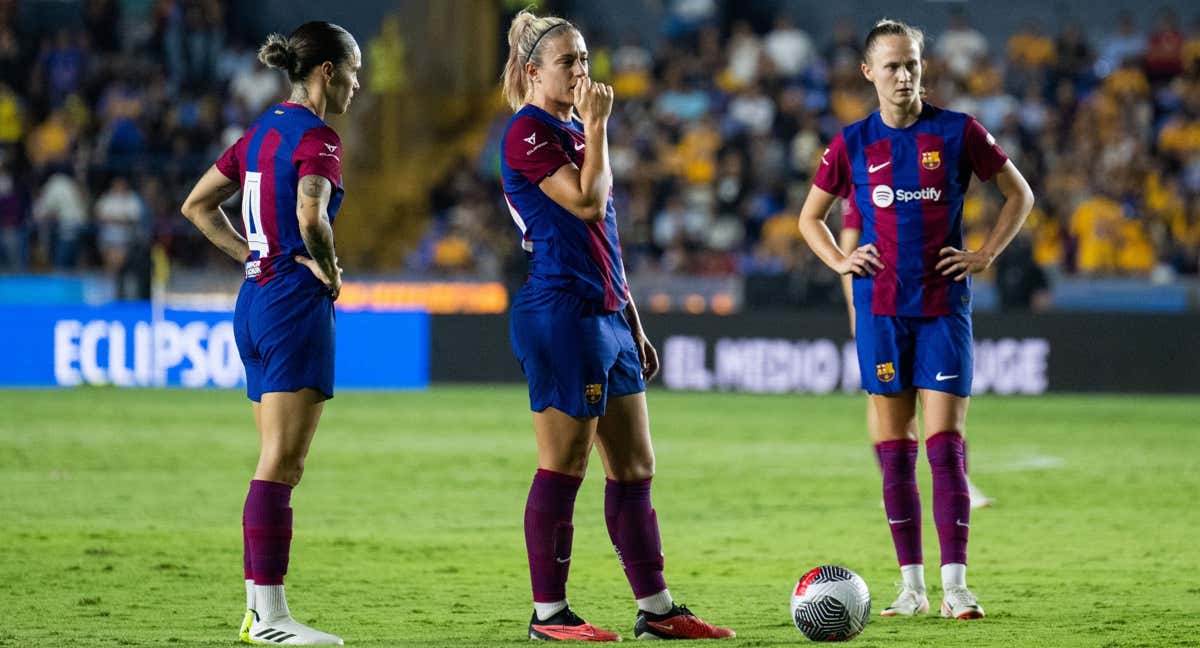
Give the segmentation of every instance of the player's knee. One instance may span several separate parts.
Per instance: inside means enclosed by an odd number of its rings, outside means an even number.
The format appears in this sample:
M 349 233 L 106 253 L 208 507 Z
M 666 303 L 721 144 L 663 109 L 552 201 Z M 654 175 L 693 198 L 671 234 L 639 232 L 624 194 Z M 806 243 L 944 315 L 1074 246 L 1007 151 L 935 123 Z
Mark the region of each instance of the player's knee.
M 301 480 L 304 470 L 304 466 L 303 459 L 299 461 L 285 465 L 282 472 L 282 481 L 289 484 L 294 487 L 298 485 Z
M 564 456 L 559 458 L 559 472 L 572 475 L 583 476 L 586 472 L 588 461 L 588 453 L 584 452 L 569 452 Z
M 257 472 L 260 478 L 296 486 L 300 481 L 304 471 L 304 460 L 302 456 L 273 455 L 265 455 L 260 458 Z
M 618 465 L 615 461 L 611 468 L 614 480 L 623 482 L 640 481 L 652 478 L 655 473 L 655 458 L 652 452 L 646 455 L 635 457 Z

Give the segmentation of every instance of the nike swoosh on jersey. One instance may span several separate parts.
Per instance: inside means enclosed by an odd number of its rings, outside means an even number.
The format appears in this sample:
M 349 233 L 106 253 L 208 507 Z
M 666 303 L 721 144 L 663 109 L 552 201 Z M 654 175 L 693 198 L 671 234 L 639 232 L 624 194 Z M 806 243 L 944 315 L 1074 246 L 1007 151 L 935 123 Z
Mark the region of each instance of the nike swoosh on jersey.
M 881 169 L 882 169 L 891 164 L 891 161 L 888 161 L 878 165 L 871 165 L 867 168 L 869 173 L 873 173 Z

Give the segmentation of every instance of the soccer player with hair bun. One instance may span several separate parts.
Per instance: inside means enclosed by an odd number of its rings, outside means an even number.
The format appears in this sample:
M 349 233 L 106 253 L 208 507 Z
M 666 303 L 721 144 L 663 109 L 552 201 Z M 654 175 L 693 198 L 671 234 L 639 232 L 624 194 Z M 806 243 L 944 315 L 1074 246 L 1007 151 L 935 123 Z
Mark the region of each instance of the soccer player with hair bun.
M 856 341 L 860 370 L 878 425 L 871 431 L 882 473 L 885 510 L 904 581 L 898 598 L 881 613 L 886 616 L 913 615 L 928 611 L 921 542 L 921 507 L 915 472 L 919 447 L 916 410 L 920 402 L 926 451 L 933 478 L 933 514 L 941 549 L 942 616 L 960 619 L 982 618 L 985 612 L 966 585 L 967 544 L 971 510 L 966 475 L 965 425 L 972 378 L 971 276 L 987 269 L 1020 229 L 1035 200 L 1028 184 L 985 128 L 971 116 L 938 108 L 922 99 L 924 33 L 902 22 L 882 19 L 867 35 L 861 71 L 877 92 L 880 110 L 840 130 L 823 154 L 799 219 L 799 230 L 816 255 L 840 275 L 852 275 Z M 997 221 L 980 250 L 963 249 L 962 201 L 973 175 L 996 184 L 1005 199 Z M 844 254 L 824 220 L 837 198 L 849 199 L 861 219 L 861 245 Z
M 260 62 L 286 72 L 292 86 L 291 99 L 267 109 L 198 181 L 181 210 L 212 243 L 244 266 L 244 279 L 234 313 L 235 338 L 246 372 L 247 390 L 260 440 L 260 455 L 243 509 L 244 567 L 247 609 L 240 632 L 241 641 L 264 645 L 341 645 L 343 640 L 293 620 L 282 587 L 288 565 L 292 534 L 291 492 L 297 484 L 326 399 L 333 398 L 334 366 L 334 306 L 342 285 L 331 226 L 343 199 L 340 138 L 324 121 L 326 113 L 345 114 L 358 85 L 361 51 L 351 33 L 327 22 L 307 22 L 286 37 L 273 33 L 259 49 Z M 240 189 L 244 237 L 235 229 L 219 205 Z
M 567 20 L 521 12 L 513 19 L 508 36 L 510 50 L 502 81 L 506 98 L 516 112 L 503 136 L 502 170 L 504 195 L 529 260 L 529 276 L 512 302 L 510 334 L 514 353 L 527 379 L 537 448 L 537 469 L 525 508 L 525 534 L 535 609 L 528 628 L 531 640 L 618 641 L 619 635 L 584 622 L 567 604 L 566 585 L 571 558 L 574 503 L 594 444 L 598 448 L 606 472 L 605 513 L 609 535 L 638 604 L 633 634 L 640 639 L 707 639 L 733 637 L 735 632 L 706 623 L 673 600 L 666 586 L 658 522 L 650 497 L 654 463 L 644 385 L 659 371 L 657 353 L 645 335 L 628 289 L 618 241 L 606 129 L 613 102 L 613 88 L 589 79 L 588 52 L 582 34 Z

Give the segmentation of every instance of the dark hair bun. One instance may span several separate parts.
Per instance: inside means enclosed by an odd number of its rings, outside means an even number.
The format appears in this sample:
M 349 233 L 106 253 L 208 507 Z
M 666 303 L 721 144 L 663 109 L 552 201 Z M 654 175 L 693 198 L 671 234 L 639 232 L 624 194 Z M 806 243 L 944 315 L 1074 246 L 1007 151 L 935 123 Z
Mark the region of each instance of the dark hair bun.
M 272 33 L 259 49 L 258 58 L 261 62 L 269 67 L 289 71 L 294 58 L 294 54 L 288 42 L 287 38 L 280 34 Z

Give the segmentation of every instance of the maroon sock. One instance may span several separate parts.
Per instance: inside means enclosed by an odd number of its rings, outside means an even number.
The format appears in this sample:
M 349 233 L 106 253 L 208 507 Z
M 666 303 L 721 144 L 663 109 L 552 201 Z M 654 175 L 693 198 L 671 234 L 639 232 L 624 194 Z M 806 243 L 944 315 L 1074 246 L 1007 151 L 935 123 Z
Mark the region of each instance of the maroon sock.
M 882 473 L 884 506 L 899 564 L 904 565 L 923 563 L 921 536 L 921 510 L 920 497 L 916 479 L 916 463 L 919 446 L 917 441 L 904 439 L 876 443 L 875 448 Z
M 651 479 L 629 482 L 607 481 L 605 495 L 605 514 L 609 535 L 636 598 L 644 598 L 658 593 L 667 588 L 663 573 L 664 565 L 659 529 L 655 512 L 651 505 Z
M 536 473 L 528 496 L 524 521 L 526 543 L 534 602 L 550 603 L 566 599 L 566 586 L 569 570 L 573 536 L 572 518 L 575 500 L 582 478 L 539 468 Z
M 244 579 L 249 580 L 253 580 L 253 573 L 251 560 L 250 539 L 246 521 L 246 506 L 244 505 L 242 518 L 243 534 L 243 545 Z
M 248 548 L 250 568 L 256 585 L 282 585 L 288 565 L 293 524 L 293 512 L 289 502 L 293 486 L 276 482 L 252 480 L 243 512 L 245 541 Z
M 965 447 L 961 434 L 954 429 L 930 436 L 926 442 L 926 450 L 932 473 L 934 519 L 940 543 L 942 564 L 955 563 L 966 564 L 970 514 L 970 500 L 965 471 Z

